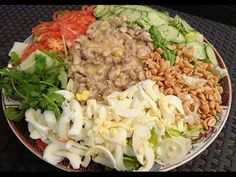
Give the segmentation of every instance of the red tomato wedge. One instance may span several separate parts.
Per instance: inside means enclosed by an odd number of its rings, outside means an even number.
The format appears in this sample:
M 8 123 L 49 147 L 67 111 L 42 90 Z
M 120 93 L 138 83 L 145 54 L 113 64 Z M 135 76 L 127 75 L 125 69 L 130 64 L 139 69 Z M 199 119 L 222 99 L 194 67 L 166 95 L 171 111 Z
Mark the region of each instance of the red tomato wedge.
M 38 49 L 41 50 L 43 49 L 55 51 L 60 51 L 64 52 L 64 48 L 61 47 L 62 39 L 63 41 L 62 36 L 64 37 L 67 47 L 70 48 L 75 40 L 76 36 L 80 35 L 85 34 L 90 24 L 91 25 L 96 20 L 93 14 L 92 8 L 86 7 L 88 8 L 83 8 L 84 10 L 63 11 L 59 12 L 55 12 L 54 17 L 55 17 L 53 21 L 44 22 L 36 26 L 32 29 L 32 34 L 37 37 L 37 41 L 31 44 L 25 49 L 23 54 L 20 60 L 20 62 L 24 61 L 31 53 Z
M 42 42 L 41 43 L 35 42 L 26 47 L 23 54 L 20 59 L 20 63 L 26 59 L 31 53 L 37 50 L 47 49 L 45 48 L 47 48 L 47 44 Z
M 62 26 L 60 29 L 60 33 L 63 35 L 67 46 L 70 47 L 71 47 L 75 38 L 75 34 L 69 29 L 65 27 Z

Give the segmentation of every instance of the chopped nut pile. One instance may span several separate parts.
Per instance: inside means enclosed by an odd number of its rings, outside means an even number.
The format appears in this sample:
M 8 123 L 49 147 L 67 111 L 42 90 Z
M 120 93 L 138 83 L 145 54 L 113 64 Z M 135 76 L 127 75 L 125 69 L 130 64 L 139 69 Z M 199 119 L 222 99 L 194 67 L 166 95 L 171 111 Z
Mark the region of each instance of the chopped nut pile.
M 166 94 L 173 94 L 177 96 L 182 100 L 185 113 L 187 116 L 194 108 L 196 103 L 200 104 L 199 108 L 197 112 L 200 116 L 202 125 L 206 129 L 208 129 L 208 126 L 214 126 L 216 122 L 215 116 L 223 111 L 221 104 L 221 93 L 223 92 L 223 88 L 218 84 L 220 78 L 213 74 L 213 65 L 204 62 L 200 60 L 193 57 L 193 48 L 186 49 L 184 44 L 180 44 L 176 45 L 172 45 L 166 46 L 171 50 L 177 49 L 175 65 L 170 66 L 170 61 L 163 59 L 162 56 L 163 51 L 159 48 L 156 52 L 149 54 L 142 58 L 142 62 L 144 63 L 144 68 L 146 77 L 156 81 L 162 91 Z M 205 82 L 200 85 L 191 86 L 187 84 L 184 78 L 189 76 Z M 195 101 L 192 103 L 186 98 L 189 94 Z

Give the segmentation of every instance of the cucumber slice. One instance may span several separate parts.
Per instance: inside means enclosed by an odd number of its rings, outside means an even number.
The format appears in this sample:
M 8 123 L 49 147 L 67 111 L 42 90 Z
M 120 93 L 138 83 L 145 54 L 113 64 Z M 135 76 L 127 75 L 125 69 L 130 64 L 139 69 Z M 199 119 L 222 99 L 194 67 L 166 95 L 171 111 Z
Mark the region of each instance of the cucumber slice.
M 114 10 L 116 6 L 117 5 L 108 5 L 109 9 L 109 11 L 114 11 Z
M 121 13 L 122 12 L 126 9 L 121 7 L 123 6 L 116 6 L 113 10 L 114 16 L 119 16 Z
M 146 6 L 138 5 L 123 5 L 122 7 L 133 10 L 145 11 L 149 12 L 152 11 L 156 11 L 150 7 Z
M 147 30 L 152 26 L 143 18 L 141 18 L 135 21 L 135 23 L 136 23 L 141 27 Z
M 212 46 L 211 48 L 208 44 L 205 49 L 206 49 L 206 52 L 207 56 L 210 60 L 214 66 L 218 66 L 218 62 L 214 51 L 212 48 Z
M 177 29 L 171 26 L 167 25 L 162 25 L 158 27 L 158 31 L 161 33 L 162 37 L 166 39 L 168 41 L 172 41 L 177 39 L 179 35 L 179 33 Z
M 33 73 L 35 70 L 35 63 L 36 63 L 35 59 L 35 55 L 39 54 L 45 57 L 46 57 L 46 61 L 47 65 L 46 69 L 48 69 L 54 64 L 54 60 L 46 54 L 40 51 L 41 50 L 37 50 L 35 51 L 28 56 L 27 59 L 26 59 L 16 68 L 19 70 L 24 71 L 28 73 Z
M 147 14 L 149 14 L 145 11 L 142 11 L 142 13 L 141 18 L 138 19 L 134 22 L 136 23 L 141 27 L 148 30 L 151 26 L 151 25 L 148 20 L 150 19 L 147 18 Z
M 156 26 L 160 26 L 166 24 L 168 24 L 168 21 L 165 20 L 159 16 L 156 12 L 152 11 L 150 12 L 148 12 L 148 17 L 151 24 Z
M 206 57 L 205 47 L 204 44 L 198 41 L 191 41 L 187 43 L 186 48 L 190 48 L 188 47 L 193 46 L 194 51 L 194 55 L 193 53 L 194 57 L 195 57 L 201 60 L 205 59 Z
M 184 43 L 185 41 L 185 39 L 183 35 L 179 32 L 178 37 L 176 39 L 172 39 L 171 42 L 178 43 Z
M 142 17 L 143 18 L 147 20 L 148 20 L 148 12 L 146 11 L 141 11 L 142 15 L 141 13 Z
M 198 32 L 194 31 L 192 31 L 188 32 L 185 36 L 185 38 L 188 42 L 191 41 L 197 41 L 204 42 L 204 38 L 203 35 Z
M 112 13 L 109 9 L 106 14 L 105 14 L 101 17 L 100 18 L 101 20 L 105 20 L 109 18 L 109 17 L 113 15 L 113 11 Z
M 156 10 L 155 12 L 163 19 L 166 21 L 169 21 L 170 19 L 171 18 L 162 12 Z
M 94 10 L 94 15 L 98 18 L 102 17 L 104 15 L 109 11 L 109 9 L 108 5 L 97 5 L 95 9 Z
M 121 17 L 122 15 L 127 17 L 129 20 L 134 21 L 140 18 L 141 16 L 141 11 L 133 10 L 125 10 L 121 12 L 120 15 Z
M 187 23 L 187 22 L 177 15 L 173 18 L 177 21 L 177 22 L 181 24 L 186 31 L 186 32 L 193 31 L 195 30 Z

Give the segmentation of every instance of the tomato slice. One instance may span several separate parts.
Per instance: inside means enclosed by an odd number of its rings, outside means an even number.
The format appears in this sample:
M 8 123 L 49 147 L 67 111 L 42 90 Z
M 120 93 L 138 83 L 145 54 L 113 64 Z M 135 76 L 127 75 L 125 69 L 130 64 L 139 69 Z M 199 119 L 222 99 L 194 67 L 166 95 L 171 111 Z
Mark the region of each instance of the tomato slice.
M 36 35 L 37 36 L 43 33 L 52 25 L 53 25 L 53 22 L 44 22 L 38 25 L 32 29 L 32 34 Z
M 20 59 L 20 63 L 24 61 L 30 54 L 37 50 L 47 49 L 48 47 L 46 43 L 44 42 L 35 42 L 26 47 Z
M 75 37 L 74 33 L 70 30 L 62 26 L 60 29 L 61 34 L 63 35 L 67 46 L 70 48 L 72 45 L 74 41 Z
M 61 34 L 59 29 L 56 31 L 48 31 L 42 34 L 38 37 L 37 41 L 44 41 L 49 39 L 50 38 L 61 38 Z
M 32 33 L 34 36 L 38 36 L 37 41 L 31 44 L 25 49 L 23 54 L 20 60 L 20 62 L 24 61 L 31 53 L 38 49 L 39 50 L 45 49 L 49 50 L 58 51 L 64 51 L 64 46 L 62 47 L 63 42 L 62 41 L 62 36 L 64 37 L 66 44 L 69 48 L 71 47 L 77 35 L 80 35 L 85 34 L 90 24 L 94 22 L 96 20 L 93 14 L 92 8 L 86 8 L 86 10 L 75 10 L 67 12 L 64 12 L 60 14 L 59 18 L 54 18 L 54 21 L 44 22 L 38 25 L 32 29 Z

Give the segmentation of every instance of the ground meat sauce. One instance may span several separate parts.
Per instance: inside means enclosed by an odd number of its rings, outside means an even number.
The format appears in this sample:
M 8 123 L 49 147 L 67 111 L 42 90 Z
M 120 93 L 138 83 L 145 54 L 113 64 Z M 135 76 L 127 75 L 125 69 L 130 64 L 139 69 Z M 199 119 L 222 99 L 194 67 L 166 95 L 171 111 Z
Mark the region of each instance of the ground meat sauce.
M 122 91 L 133 85 L 134 85 L 141 81 L 146 79 L 145 73 L 143 69 L 143 65 L 141 62 L 142 57 L 153 51 L 152 41 L 149 33 L 137 25 L 129 23 L 125 17 L 115 18 L 106 21 L 96 21 L 88 30 L 86 35 L 77 37 L 70 52 L 73 57 L 73 63 L 69 70 L 70 76 L 73 80 L 73 89 L 75 93 L 80 93 L 86 89 L 90 92 L 89 98 L 94 98 L 98 100 L 102 100 L 106 96 L 115 91 Z

